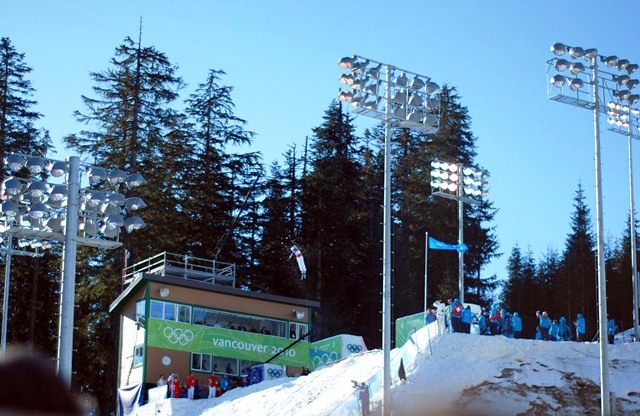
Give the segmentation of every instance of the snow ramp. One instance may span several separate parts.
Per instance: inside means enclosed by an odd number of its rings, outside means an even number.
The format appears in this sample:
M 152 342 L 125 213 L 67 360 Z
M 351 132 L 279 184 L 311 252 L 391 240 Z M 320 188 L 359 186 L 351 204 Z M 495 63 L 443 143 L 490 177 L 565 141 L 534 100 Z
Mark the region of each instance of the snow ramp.
M 431 343 L 432 339 L 438 336 L 437 322 L 433 322 L 426 326 L 412 330 L 407 337 L 407 341 L 399 348 L 393 349 L 390 354 L 391 380 L 391 387 L 399 384 L 403 382 L 399 376 L 399 372 L 401 361 L 404 368 L 413 367 L 417 356 L 422 353 L 431 354 Z M 344 400 L 328 415 L 335 416 L 353 416 L 361 414 L 359 402 L 354 391 L 346 394 Z M 382 400 L 383 391 L 383 378 L 384 372 L 383 368 L 379 368 L 368 380 L 354 380 L 360 382 L 365 382 L 369 387 L 371 403 Z M 420 313 L 419 316 L 424 316 L 424 313 Z

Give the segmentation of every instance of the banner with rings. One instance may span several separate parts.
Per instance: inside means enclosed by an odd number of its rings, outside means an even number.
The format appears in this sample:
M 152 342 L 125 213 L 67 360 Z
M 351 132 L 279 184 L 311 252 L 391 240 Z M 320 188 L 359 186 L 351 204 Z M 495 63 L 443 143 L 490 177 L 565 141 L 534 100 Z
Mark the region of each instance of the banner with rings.
M 148 337 L 148 346 L 192 353 L 212 354 L 216 356 L 234 358 L 252 361 L 264 362 L 285 349 L 293 341 L 289 339 L 256 333 L 190 324 L 153 318 L 149 318 L 147 323 Z M 309 342 L 301 341 L 271 362 L 275 364 L 310 367 Z
M 311 370 L 314 370 L 327 364 L 333 362 L 351 355 L 367 351 L 366 346 L 362 337 L 353 335 L 343 334 L 313 342 L 310 347 Z

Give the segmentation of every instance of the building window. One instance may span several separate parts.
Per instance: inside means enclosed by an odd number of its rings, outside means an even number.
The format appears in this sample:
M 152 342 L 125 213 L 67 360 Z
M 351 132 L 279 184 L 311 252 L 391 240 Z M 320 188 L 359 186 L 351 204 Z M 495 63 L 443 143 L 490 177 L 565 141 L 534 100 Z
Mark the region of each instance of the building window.
M 214 357 L 212 355 L 208 354 L 195 353 L 191 353 L 191 370 L 196 371 L 200 371 L 208 373 L 212 373 L 212 362 L 214 361 Z
M 288 337 L 286 322 L 270 319 L 250 316 L 219 311 L 195 307 L 193 310 L 193 324 L 202 325 L 251 332 L 281 337 Z
M 223 357 L 214 357 L 214 371 L 229 375 L 238 376 L 238 359 L 235 359 Z
M 293 322 L 289 324 L 289 338 L 294 339 L 299 339 L 307 334 L 308 327 L 307 324 L 295 323 L 294 324 Z
M 137 367 L 142 366 L 144 359 L 144 346 L 142 345 L 137 345 L 134 347 L 133 362 L 133 367 Z
M 145 308 L 146 304 L 145 300 L 141 300 L 136 303 L 135 322 L 138 323 L 144 324 L 145 320 Z
M 152 318 L 189 323 L 191 322 L 191 306 L 175 304 L 174 303 L 152 300 L 151 303 L 151 310 L 150 315 Z

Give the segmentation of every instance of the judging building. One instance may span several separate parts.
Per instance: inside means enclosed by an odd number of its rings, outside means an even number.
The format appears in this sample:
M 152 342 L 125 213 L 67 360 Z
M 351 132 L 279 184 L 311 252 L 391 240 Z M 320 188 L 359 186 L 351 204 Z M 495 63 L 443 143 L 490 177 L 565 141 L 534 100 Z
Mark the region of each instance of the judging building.
M 193 372 L 202 383 L 211 372 L 221 375 L 239 376 L 243 369 L 263 363 L 278 355 L 271 363 L 284 365 L 288 375 L 299 374 L 302 367 L 310 367 L 309 340 L 303 336 L 311 331 L 311 313 L 320 307 L 319 302 L 254 292 L 236 287 L 235 265 L 168 253 L 162 253 L 125 269 L 124 276 L 126 288 L 110 307 L 110 311 L 121 316 L 118 387 L 155 384 L 161 374 L 179 373 L 184 380 L 188 372 Z

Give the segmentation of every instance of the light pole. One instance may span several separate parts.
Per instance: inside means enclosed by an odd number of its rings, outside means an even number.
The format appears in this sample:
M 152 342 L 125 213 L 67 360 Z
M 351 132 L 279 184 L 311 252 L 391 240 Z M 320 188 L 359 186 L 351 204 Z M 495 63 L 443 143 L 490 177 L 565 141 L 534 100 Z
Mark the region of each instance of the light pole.
M 629 216 L 630 228 L 630 250 L 632 281 L 633 311 L 634 337 L 634 341 L 639 341 L 640 333 L 638 310 L 639 305 L 638 290 L 638 274 L 636 244 L 635 213 L 633 187 L 632 139 L 639 140 L 638 130 L 640 123 L 638 117 L 640 113 L 640 109 L 636 108 L 632 108 L 619 102 L 609 101 L 607 105 L 608 122 L 610 126 L 609 130 L 627 136 L 628 152 L 629 188 L 630 218 Z
M 441 189 L 432 193 L 434 195 L 457 201 L 458 209 L 458 243 L 461 247 L 464 243 L 464 235 L 463 231 L 464 219 L 464 203 L 475 204 L 481 204 L 479 198 L 488 195 L 487 189 L 488 183 L 483 180 L 485 175 L 480 171 L 454 163 L 435 161 L 431 163 L 433 169 L 431 172 L 431 189 Z M 458 287 L 459 291 L 459 301 L 464 304 L 464 296 L 465 292 L 464 283 L 464 250 L 458 250 L 458 259 L 459 263 L 458 267 L 459 277 Z
M 119 237 L 122 226 L 129 232 L 144 227 L 144 223 L 138 216 L 123 217 L 129 212 L 146 206 L 139 197 L 126 197 L 117 191 L 124 183 L 130 190 L 147 182 L 138 173 L 128 174 L 120 170 L 107 171 L 103 168 L 81 164 L 78 156 L 72 156 L 63 161 L 14 153 L 6 158 L 6 164 L 13 173 L 28 172 L 27 178 L 9 177 L 4 180 L 1 195 L 3 200 L 1 208 L 4 234 L 14 236 L 51 241 L 64 242 L 62 273 L 57 368 L 58 373 L 69 386 L 71 386 L 77 245 L 81 245 L 106 249 L 120 247 Z M 80 171 L 81 165 L 86 171 L 90 185 L 109 184 L 110 188 L 108 193 L 86 187 L 82 189 Z M 47 172 L 55 178 L 65 177 L 61 183 L 50 183 L 33 178 Z
M 610 397 L 607 343 L 607 314 L 606 281 L 602 203 L 602 191 L 599 113 L 607 113 L 609 107 L 602 104 L 609 98 L 618 103 L 625 101 L 630 105 L 636 104 L 640 99 L 640 95 L 630 93 L 640 82 L 629 77 L 639 66 L 619 57 L 599 55 L 596 48 L 584 49 L 580 47 L 573 47 L 560 43 L 556 43 L 550 47 L 555 57 L 547 61 L 548 91 L 548 99 L 593 111 L 594 129 L 595 178 L 596 192 L 596 214 L 598 305 L 601 394 L 601 413 L 608 416 L 612 413 Z M 637 275 L 631 277 L 634 287 L 634 326 L 637 332 Z M 609 68 L 617 68 L 616 74 L 598 68 L 599 61 Z M 572 76 L 566 77 L 561 73 L 568 70 Z M 572 61 L 562 58 L 567 52 Z M 578 61 L 583 58 L 587 66 Z M 631 224 L 632 231 L 636 224 Z M 585 70 L 590 68 L 591 74 Z M 633 251 L 632 258 L 637 255 Z
M 339 100 L 351 103 L 353 113 L 377 119 L 383 122 L 385 127 L 384 152 L 383 242 L 383 293 L 382 304 L 383 310 L 382 341 L 384 361 L 383 372 L 383 395 L 382 404 L 384 416 L 390 415 L 391 410 L 390 389 L 391 378 L 390 373 L 391 325 L 391 222 L 391 128 L 406 128 L 428 133 L 436 132 L 438 128 L 440 106 L 439 91 L 440 87 L 428 77 L 355 55 L 351 57 L 343 58 L 338 62 L 340 67 L 349 70 L 338 79 L 352 89 L 339 92 Z

